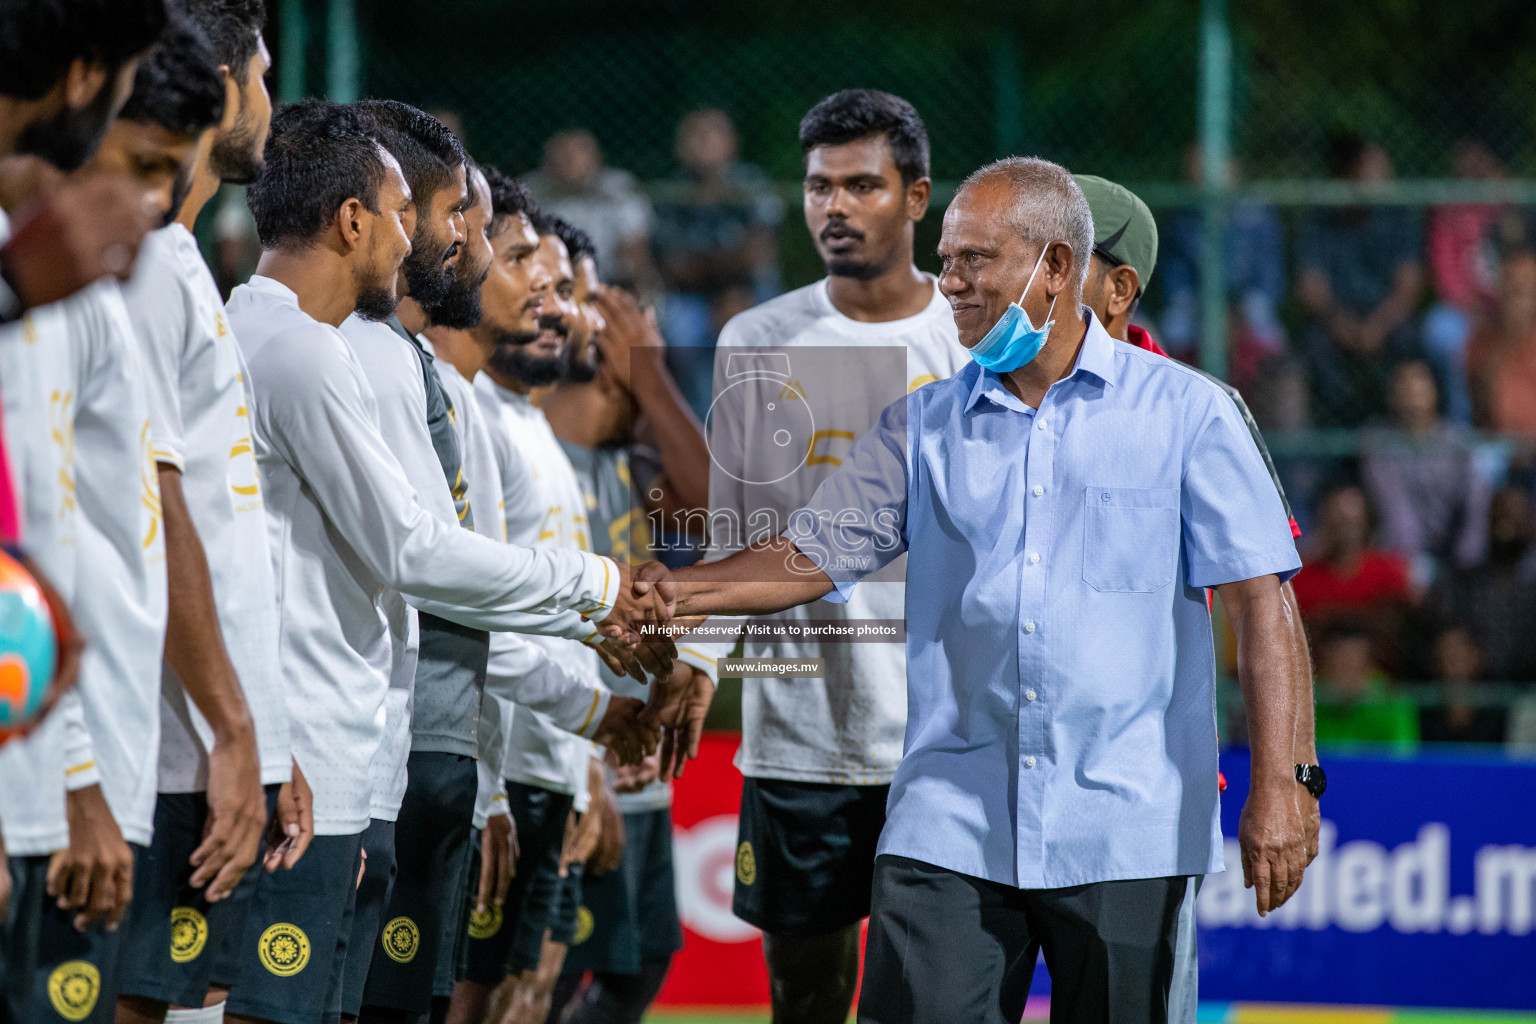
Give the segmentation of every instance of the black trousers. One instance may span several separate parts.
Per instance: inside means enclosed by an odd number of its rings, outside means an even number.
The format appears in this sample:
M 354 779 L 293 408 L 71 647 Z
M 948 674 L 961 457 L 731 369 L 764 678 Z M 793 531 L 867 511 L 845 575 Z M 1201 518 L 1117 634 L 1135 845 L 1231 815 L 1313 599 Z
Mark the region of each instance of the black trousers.
M 1102 882 L 1060 889 L 1022 890 L 897 856 L 883 855 L 876 862 L 864 977 L 857 1017 L 860 1024 L 1016 1024 L 1022 1014 L 1038 953 L 1043 950 L 1052 981 L 1051 1020 L 1055 1024 L 1164 1024 L 1169 1018 L 1169 989 L 1177 967 L 1195 952 L 1179 939 L 1180 907 L 1195 888 L 1187 877 Z

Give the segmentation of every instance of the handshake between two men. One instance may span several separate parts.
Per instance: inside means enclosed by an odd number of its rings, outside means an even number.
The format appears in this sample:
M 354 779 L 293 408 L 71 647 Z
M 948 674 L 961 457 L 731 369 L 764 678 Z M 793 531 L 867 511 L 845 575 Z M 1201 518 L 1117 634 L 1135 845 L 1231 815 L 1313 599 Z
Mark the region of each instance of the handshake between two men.
M 675 662 L 677 650 L 672 638 L 695 626 L 702 618 L 674 621 L 676 610 L 676 585 L 669 569 L 655 560 L 635 566 L 620 563 L 620 593 L 609 615 L 597 623 L 598 637 L 591 644 L 611 671 L 650 686 L 649 701 L 614 695 L 593 739 L 606 748 L 616 766 L 634 766 L 646 761 L 661 748 L 658 772 L 667 779 L 681 773 L 681 762 L 698 754 L 698 737 L 714 691 L 706 676 L 703 688 L 691 685 L 693 672 L 688 666 Z
M 647 758 L 660 747 L 657 776 L 664 780 L 680 777 L 686 761 L 697 756 L 704 723 L 714 694 L 714 683 L 707 674 L 675 660 L 677 652 L 672 639 L 697 627 L 708 615 L 749 615 L 775 612 L 824 597 L 832 588 L 832 582 L 819 566 L 784 537 L 775 537 L 714 563 L 701 563 L 673 572 L 655 560 L 632 567 L 621 564 L 621 594 L 609 616 L 600 622 L 598 652 L 610 669 L 646 684 L 647 672 L 652 678 L 647 702 L 614 696 L 594 740 L 608 747 L 614 759 L 625 766 Z

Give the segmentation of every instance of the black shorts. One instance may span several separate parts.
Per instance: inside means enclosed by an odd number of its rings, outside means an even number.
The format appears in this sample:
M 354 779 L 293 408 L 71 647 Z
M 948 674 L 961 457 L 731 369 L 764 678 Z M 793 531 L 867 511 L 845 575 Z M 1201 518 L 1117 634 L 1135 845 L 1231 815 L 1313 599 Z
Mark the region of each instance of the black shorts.
M 336 1021 L 340 1017 L 343 972 L 346 961 L 362 851 L 362 833 L 350 835 L 316 836 L 294 868 L 261 875 L 252 898 L 237 953 L 237 969 L 226 1004 L 226 1014 L 252 1017 L 284 1024 L 311 1024 Z
M 373 819 L 363 834 L 362 847 L 365 853 L 363 878 L 358 886 L 348 939 L 349 954 L 343 969 L 342 982 L 341 1013 L 357 1017 L 363 1004 L 371 966 L 370 954 L 380 934 L 396 876 L 396 822 Z
M 4 965 L 0 987 L 0 1021 L 45 1024 L 62 1021 L 109 1024 L 115 1017 L 122 930 L 110 932 L 99 926 L 82 933 L 74 929 L 74 910 L 61 910 L 45 891 L 50 855 L 9 858 L 12 883 L 10 903 L 0 935 L 0 965 Z M 143 858 L 144 847 L 131 843 L 136 871 Z
M 408 780 L 395 831 L 395 880 L 382 927 L 374 944 L 362 1005 L 429 1014 L 440 962 L 451 972 L 454 934 L 461 912 L 478 778 L 475 759 L 452 753 L 420 751 L 409 754 Z
M 456 981 L 464 979 L 467 968 L 467 929 L 472 908 L 469 900 L 458 900 L 455 896 L 458 913 L 444 916 L 448 933 L 444 936 L 433 984 L 433 997 L 451 998 Z M 468 854 L 464 859 L 464 866 L 457 884 L 456 893 L 473 892 L 479 878 L 481 830 L 471 827 Z
M 770 934 L 790 936 L 820 935 L 852 925 L 868 916 L 877 842 L 884 823 L 889 785 L 865 786 L 812 783 L 747 777 L 742 792 L 733 902 L 734 915 Z
M 509 811 L 516 823 L 519 854 L 513 879 L 503 907 L 488 909 L 484 914 L 472 913 L 467 929 L 469 938 L 464 978 L 485 985 L 498 985 L 510 972 L 535 968 L 560 883 L 559 863 L 566 821 L 573 804 L 573 796 L 509 780 L 506 784 Z M 478 870 L 467 880 L 465 896 L 472 910 L 478 887 Z M 531 962 L 526 958 L 529 948 L 534 951 Z
M 200 1008 L 211 983 L 223 984 L 233 977 L 236 951 L 247 911 L 262 868 L 265 834 L 257 857 L 228 898 L 210 905 L 189 883 L 193 871 L 189 857 L 202 841 L 208 811 L 206 793 L 164 793 L 157 795 L 152 842 L 136 865 L 133 902 L 123 928 L 119 993 L 162 1001 L 173 1007 Z M 265 786 L 268 820 L 274 814 L 280 785 Z
M 675 892 L 671 815 L 669 809 L 624 814 L 626 841 L 621 868 L 602 875 L 586 874 L 582 881 L 583 902 L 575 935 L 565 961 L 565 972 L 637 975 L 643 960 L 665 960 L 683 946 Z
M 592 918 L 583 905 L 584 865 L 570 864 L 559 888 L 548 924 L 550 941 L 569 947 L 578 941 L 584 941 L 590 937 L 592 929 Z

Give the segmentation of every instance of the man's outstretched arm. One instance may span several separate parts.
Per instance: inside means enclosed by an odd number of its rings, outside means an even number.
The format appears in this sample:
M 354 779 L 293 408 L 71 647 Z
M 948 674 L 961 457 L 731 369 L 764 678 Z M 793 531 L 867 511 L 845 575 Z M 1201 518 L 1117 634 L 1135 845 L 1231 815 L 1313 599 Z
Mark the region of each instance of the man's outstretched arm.
M 674 570 L 672 574 L 677 590 L 676 615 L 680 617 L 719 615 L 756 615 L 777 612 L 822 598 L 834 589 L 833 581 L 791 542 L 781 536 L 743 550 L 722 560 Z M 636 573 L 636 581 L 647 580 L 647 566 Z

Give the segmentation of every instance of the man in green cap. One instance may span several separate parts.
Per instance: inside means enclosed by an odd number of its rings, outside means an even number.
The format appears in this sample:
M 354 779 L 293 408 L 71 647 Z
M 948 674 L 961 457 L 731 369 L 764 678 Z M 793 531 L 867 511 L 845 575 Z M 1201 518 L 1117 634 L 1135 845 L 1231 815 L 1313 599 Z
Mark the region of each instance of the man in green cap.
M 1144 201 L 1123 186 L 1094 175 L 1073 175 L 1089 203 L 1094 225 L 1095 242 L 1082 298 L 1112 338 L 1167 356 L 1146 329 L 1130 322 L 1157 262 L 1158 234 L 1156 223 Z M 1296 766 L 1313 768 L 1317 762 L 1310 653 L 1293 589 L 1288 581 L 1281 589 L 1289 613 L 1298 664 L 1303 667 L 1295 682 L 1299 713 L 1294 752 Z M 1240 393 L 1231 385 L 1197 369 L 1230 395 L 1250 431 L 1275 484 L 1295 537 L 1301 534 L 1259 428 Z M 1194 1019 L 1195 986 L 1193 977 L 1175 980 L 1170 996 L 1169 1020 Z M 1301 809 L 1306 826 L 1308 863 L 1316 856 L 1320 821 L 1319 800 L 1302 796 Z M 1184 920 L 1188 910 L 1181 912 L 1180 929 L 1194 930 L 1193 916 Z

